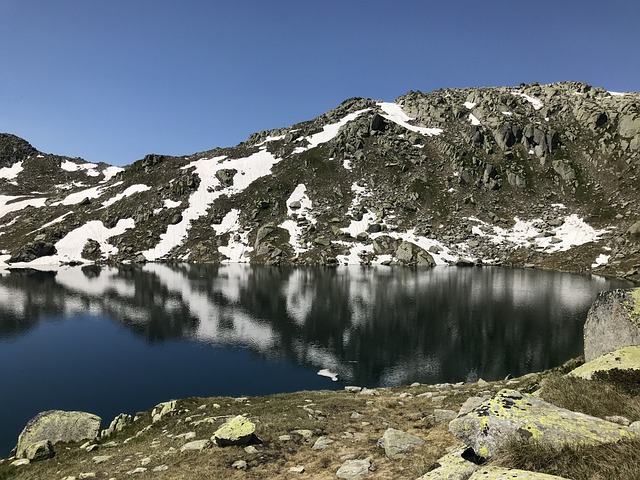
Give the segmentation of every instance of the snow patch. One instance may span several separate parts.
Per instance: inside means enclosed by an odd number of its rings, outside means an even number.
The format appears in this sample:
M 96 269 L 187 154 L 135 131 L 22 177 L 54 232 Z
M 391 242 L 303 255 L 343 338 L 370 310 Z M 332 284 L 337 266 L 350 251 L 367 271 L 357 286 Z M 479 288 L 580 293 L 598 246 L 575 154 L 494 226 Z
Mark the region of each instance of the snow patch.
M 472 125 L 481 125 L 481 123 L 479 119 L 471 113 L 469 115 L 469 119 Z
M 354 120 L 363 113 L 368 111 L 371 109 L 362 109 L 347 115 L 338 122 L 324 126 L 322 131 L 305 138 L 309 143 L 306 147 L 296 147 L 293 153 L 301 153 L 316 147 L 331 140 L 337 136 L 341 127 Z
M 604 254 L 600 254 L 596 259 L 595 261 L 591 266 L 591 268 L 596 268 L 600 266 L 605 265 L 609 262 L 611 255 Z
M 501 113 L 506 116 L 512 116 L 513 114 L 513 112 L 507 111 L 502 111 Z
M 47 199 L 43 197 L 33 198 L 17 201 L 16 201 L 24 196 L 14 196 L 0 195 L 0 218 L 2 218 L 10 212 L 19 211 L 30 206 L 37 208 L 44 207 Z
M 298 225 L 297 219 L 303 218 L 307 218 L 311 224 L 316 224 L 317 220 L 311 216 L 312 203 L 306 193 L 306 186 L 303 184 L 298 184 L 286 202 L 287 208 L 287 215 L 291 218 L 278 225 L 282 228 L 288 230 L 290 237 L 290 243 L 297 255 L 308 251 L 310 247 L 309 243 L 305 244 L 301 243 L 302 226 Z M 300 208 L 296 209 L 291 208 L 292 202 L 300 202 Z
M 0 178 L 8 180 L 15 180 L 19 173 L 23 171 L 23 162 L 21 161 L 13 164 L 13 166 L 0 168 Z
M 108 207 L 123 199 L 132 195 L 136 193 L 147 191 L 151 189 L 151 187 L 143 184 L 136 184 L 129 187 L 122 192 L 118 194 L 112 198 L 102 203 L 103 208 Z
M 533 97 L 521 92 L 511 92 L 513 95 L 518 96 L 524 99 L 533 105 L 534 110 L 540 110 L 544 105 L 540 100 L 534 97 Z
M 101 183 L 105 183 L 107 182 L 116 175 L 120 172 L 124 171 L 124 168 L 117 167 L 113 166 L 103 169 L 102 172 L 104 178 L 101 182 Z
M 385 114 L 383 117 L 411 131 L 417 132 L 427 136 L 433 136 L 441 134 L 443 130 L 439 128 L 432 128 L 420 127 L 409 124 L 409 121 L 413 120 L 413 118 L 409 117 L 402 109 L 400 105 L 390 102 L 381 102 L 377 104 Z
M 231 209 L 225 216 L 219 225 L 214 224 L 212 227 L 218 236 L 229 233 L 229 237 L 227 245 L 218 247 L 218 251 L 228 258 L 221 263 L 248 263 L 249 259 L 248 254 L 253 251 L 252 247 L 248 246 L 248 232 L 241 232 L 239 218 L 240 210 L 236 209 Z
M 181 205 L 183 203 L 180 201 L 174 201 L 170 199 L 166 199 L 162 202 L 164 202 L 164 207 L 169 209 L 174 208 L 175 208 Z
M 516 246 L 534 247 L 539 251 L 549 253 L 566 251 L 572 248 L 586 243 L 598 241 L 608 230 L 596 230 L 575 214 L 566 216 L 562 225 L 542 230 L 539 226 L 546 224 L 542 219 L 536 219 L 525 221 L 515 217 L 515 225 L 508 229 L 490 225 L 474 217 L 470 217 L 467 219 L 479 224 L 472 228 L 472 233 L 481 237 L 487 238 L 492 242 L 499 245 L 507 243 Z
M 78 164 L 74 162 L 68 161 L 70 160 L 65 160 L 60 167 L 61 169 L 69 172 L 73 172 L 83 170 L 86 175 L 93 177 L 99 176 L 100 172 L 96 171 L 97 165 L 92 163 L 88 163 Z
M 470 110 L 474 108 L 477 104 L 478 103 L 466 101 L 463 105 L 468 109 Z

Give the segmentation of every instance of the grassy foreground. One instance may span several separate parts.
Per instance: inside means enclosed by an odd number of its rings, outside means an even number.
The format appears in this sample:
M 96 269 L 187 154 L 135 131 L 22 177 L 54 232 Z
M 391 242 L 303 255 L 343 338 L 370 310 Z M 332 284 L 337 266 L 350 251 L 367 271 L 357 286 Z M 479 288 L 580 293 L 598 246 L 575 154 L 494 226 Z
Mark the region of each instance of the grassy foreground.
M 9 459 L 0 463 L 0 480 L 64 479 L 68 477 L 108 479 L 230 479 L 301 478 L 334 479 L 341 464 L 348 459 L 370 459 L 372 464 L 371 479 L 414 479 L 436 466 L 436 461 L 450 449 L 462 445 L 448 430 L 447 410 L 456 411 L 469 396 L 492 393 L 506 387 L 528 392 L 539 391 L 541 397 L 557 405 L 597 416 L 624 415 L 631 421 L 640 420 L 640 400 L 634 378 L 608 378 L 591 381 L 571 379 L 562 376 L 563 368 L 499 382 L 446 385 L 417 385 L 375 390 L 375 394 L 325 391 L 307 391 L 261 397 L 241 398 L 217 397 L 179 400 L 177 411 L 152 424 L 150 411 L 139 414 L 136 422 L 103 442 L 91 453 L 76 444 L 55 446 L 55 458 L 17 467 L 11 466 Z M 620 444 L 587 448 L 556 449 L 543 445 L 519 442 L 509 445 L 491 464 L 541 471 L 574 479 L 639 479 L 635 458 L 640 442 L 630 441 Z M 250 448 L 230 447 L 181 452 L 180 447 L 191 440 L 208 439 L 225 419 L 239 414 L 245 415 L 257 425 L 256 433 L 263 443 Z M 425 445 L 400 460 L 388 460 L 377 441 L 389 427 L 407 431 L 425 440 Z M 322 449 L 312 449 L 319 437 L 328 437 L 332 442 Z M 305 467 L 303 472 L 289 470 L 297 467 Z

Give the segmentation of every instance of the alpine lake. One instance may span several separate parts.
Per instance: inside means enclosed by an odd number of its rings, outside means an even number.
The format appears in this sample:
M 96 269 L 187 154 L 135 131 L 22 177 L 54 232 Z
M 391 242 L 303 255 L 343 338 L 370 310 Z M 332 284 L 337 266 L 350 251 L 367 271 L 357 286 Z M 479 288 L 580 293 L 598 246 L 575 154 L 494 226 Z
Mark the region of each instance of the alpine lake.
M 346 385 L 377 387 L 403 384 L 493 380 L 551 368 L 582 354 L 582 331 L 587 311 L 600 290 L 630 287 L 625 281 L 530 269 L 438 267 L 431 269 L 389 267 L 292 268 L 237 265 L 146 264 L 111 267 L 62 267 L 54 271 L 17 270 L 0 275 L 0 377 L 4 383 L 0 400 L 0 456 L 7 456 L 26 422 L 40 411 L 55 409 L 87 411 L 102 416 L 104 429 L 115 415 L 146 410 L 165 400 L 197 396 L 250 396 L 302 390 L 341 389 Z

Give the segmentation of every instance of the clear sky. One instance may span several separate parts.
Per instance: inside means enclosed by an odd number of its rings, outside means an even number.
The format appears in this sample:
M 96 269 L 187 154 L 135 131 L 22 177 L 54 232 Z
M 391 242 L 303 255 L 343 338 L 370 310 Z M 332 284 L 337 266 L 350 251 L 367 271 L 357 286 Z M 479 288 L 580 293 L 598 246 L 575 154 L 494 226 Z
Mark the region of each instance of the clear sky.
M 43 151 L 121 165 L 133 162 L 148 153 L 185 154 L 239 143 L 252 132 L 286 126 L 318 116 L 351 96 L 361 96 L 390 101 L 410 90 L 415 90 L 575 80 L 617 91 L 640 91 L 640 1 L 636 0 L 439 0 L 224 0 L 0 0 L 0 130 L 21 136 Z

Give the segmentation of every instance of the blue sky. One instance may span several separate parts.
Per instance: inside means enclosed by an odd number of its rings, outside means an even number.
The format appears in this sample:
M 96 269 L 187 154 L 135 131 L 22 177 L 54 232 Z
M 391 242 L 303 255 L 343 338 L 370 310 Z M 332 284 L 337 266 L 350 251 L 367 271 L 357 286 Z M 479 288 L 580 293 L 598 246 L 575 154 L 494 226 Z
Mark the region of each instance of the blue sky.
M 2 67 L 0 71 L 0 131 L 20 135 L 42 151 L 120 165 L 130 163 L 151 152 L 179 155 L 236 144 L 253 132 L 288 125 L 318 116 L 353 95 L 391 101 L 409 90 L 427 91 L 444 88 L 577 80 L 617 91 L 640 91 L 640 2 L 633 0 L 540 0 L 536 1 L 378 0 L 231 0 L 227 1 L 199 0 L 0 0 L 0 44 L 2 48 Z

